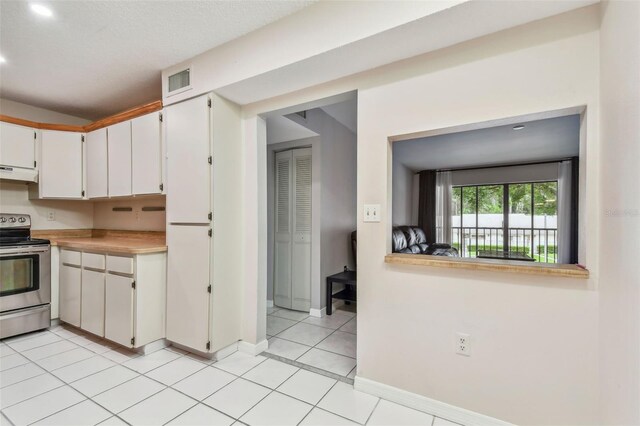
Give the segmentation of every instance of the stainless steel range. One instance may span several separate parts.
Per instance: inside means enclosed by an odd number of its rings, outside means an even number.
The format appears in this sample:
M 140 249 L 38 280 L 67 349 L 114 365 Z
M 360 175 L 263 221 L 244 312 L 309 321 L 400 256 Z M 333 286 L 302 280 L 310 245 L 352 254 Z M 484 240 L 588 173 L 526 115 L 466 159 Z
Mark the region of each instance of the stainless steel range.
M 4 338 L 49 327 L 50 323 L 51 277 L 51 267 L 50 240 L 32 239 L 30 234 L 31 220 L 29 215 L 0 213 L 0 338 Z

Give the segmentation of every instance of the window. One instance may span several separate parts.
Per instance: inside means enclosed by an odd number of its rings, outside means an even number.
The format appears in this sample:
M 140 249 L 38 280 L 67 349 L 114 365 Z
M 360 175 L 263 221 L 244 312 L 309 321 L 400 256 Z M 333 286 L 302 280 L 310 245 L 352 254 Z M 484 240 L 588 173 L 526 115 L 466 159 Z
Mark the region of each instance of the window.
M 539 262 L 550 263 L 557 263 L 557 181 L 544 182 L 510 183 L 497 185 L 453 186 L 452 197 L 452 245 L 457 248 L 461 257 L 477 257 L 479 250 L 512 252 L 523 254 Z

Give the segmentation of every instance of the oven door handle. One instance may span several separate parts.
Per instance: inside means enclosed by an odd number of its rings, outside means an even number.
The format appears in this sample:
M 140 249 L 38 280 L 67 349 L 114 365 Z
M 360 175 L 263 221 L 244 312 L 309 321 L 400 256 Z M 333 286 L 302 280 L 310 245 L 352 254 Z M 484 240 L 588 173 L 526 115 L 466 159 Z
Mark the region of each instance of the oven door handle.
M 46 245 L 41 248 L 39 246 L 38 248 L 34 247 L 26 248 L 0 248 L 0 257 L 3 257 L 7 255 L 24 254 L 32 254 L 45 253 L 50 251 L 50 246 Z

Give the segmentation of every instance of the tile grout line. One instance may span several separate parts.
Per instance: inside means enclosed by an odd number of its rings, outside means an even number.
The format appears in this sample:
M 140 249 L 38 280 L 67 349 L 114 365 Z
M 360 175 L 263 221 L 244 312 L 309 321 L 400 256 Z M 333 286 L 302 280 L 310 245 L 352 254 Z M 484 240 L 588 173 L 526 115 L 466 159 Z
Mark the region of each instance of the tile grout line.
M 303 323 L 305 324 L 327 329 L 334 330 L 330 334 L 314 345 L 312 346 L 307 345 L 291 340 L 279 336 L 283 333 L 283 332 L 303 322 L 311 316 L 309 315 L 287 328 L 277 333 L 274 337 L 287 341 L 303 345 L 310 348 L 307 350 L 293 361 L 300 362 L 298 363 L 304 364 L 298 360 L 306 354 L 312 349 L 324 351 L 337 355 L 343 356 L 348 358 L 355 359 L 357 364 L 357 359 L 346 355 L 316 347 L 320 344 L 338 331 L 348 323 L 356 318 L 357 318 L 357 313 L 348 319 L 345 323 L 341 324 L 338 328 L 334 329 L 313 324 L 307 323 Z M 348 376 L 353 370 L 353 367 L 344 377 L 351 380 Z M 267 314 L 267 317 L 271 316 L 279 318 L 283 318 L 272 314 Z M 348 333 L 353 335 L 357 336 L 357 333 Z M 287 317 L 282 319 L 288 319 Z M 279 309 L 284 310 L 285 308 Z M 310 366 L 316 368 L 318 367 Z M 354 368 L 358 366 L 356 365 Z
M 65 385 L 69 385 L 83 379 L 99 373 L 119 365 L 139 375 L 97 394 L 94 397 L 106 392 L 114 388 L 130 381 L 138 377 L 142 376 L 158 383 L 164 387 L 164 389 L 154 393 L 146 398 L 118 412 L 121 413 L 137 405 L 167 389 L 171 389 L 184 395 L 196 403 L 170 420 L 171 421 L 198 405 L 201 404 L 225 415 L 236 420 L 245 415 L 261 402 L 267 397 L 274 392 L 291 398 L 311 406 L 311 410 L 307 413 L 303 419 L 316 407 L 321 410 L 327 411 L 317 406 L 337 383 L 337 380 L 326 393 L 320 398 L 316 404 L 310 404 L 306 401 L 303 401 L 297 398 L 282 393 L 282 392 L 277 389 L 301 369 L 299 369 L 287 378 L 274 389 L 264 386 L 243 376 L 251 371 L 261 365 L 264 361 L 262 361 L 249 369 L 239 376 L 235 374 L 217 367 L 214 365 L 219 361 L 215 361 L 211 364 L 203 362 L 199 360 L 195 360 L 187 356 L 190 352 L 183 353 L 173 352 L 180 356 L 174 359 L 145 372 L 141 373 L 123 364 L 138 357 L 136 357 L 119 362 L 111 359 L 102 355 L 102 353 L 97 353 L 90 350 L 83 346 L 81 346 L 74 342 L 70 342 L 78 346 L 86 349 L 94 354 L 92 357 L 80 360 L 66 366 L 72 365 L 78 362 L 81 362 L 87 359 L 93 358 L 93 356 L 98 356 L 116 364 L 86 376 L 70 382 L 63 380 L 56 376 L 55 377 L 61 380 Z M 262 398 L 242 414 L 240 417 L 236 418 L 207 405 L 203 401 L 226 387 L 241 378 L 269 390 L 269 393 Z M 172 387 L 183 380 L 206 369 L 209 365 L 212 367 L 235 376 L 234 380 L 228 383 L 224 386 L 201 400 L 196 399 Z M 147 376 L 147 374 L 182 358 L 186 357 L 196 362 L 200 362 L 203 366 L 199 369 L 175 382 L 169 385 L 167 385 L 151 377 Z M 114 413 L 105 407 L 97 403 L 93 398 L 88 396 L 74 388 L 73 389 L 86 398 L 85 399 L 60 411 L 63 411 L 87 400 L 89 400 L 95 403 L 106 411 L 119 419 L 124 421 L 118 414 Z M 53 371 L 66 367 L 65 365 L 54 370 L 49 371 L 45 369 L 43 374 L 47 372 L 51 373 Z M 334 333 L 341 330 L 337 329 L 333 329 L 333 331 L 327 338 Z M 34 363 L 38 368 L 42 368 L 29 359 L 27 359 L 30 363 Z M 306 352 L 316 346 L 306 346 L 309 348 Z M 59 411 L 43 418 L 43 419 L 51 416 L 59 412 Z M 296 324 L 302 322 L 302 320 L 296 322 Z M 70 340 L 61 336 L 65 340 Z M 97 344 L 102 342 L 93 342 Z M 345 356 L 346 355 L 338 354 L 337 355 Z M 165 347 L 158 350 L 166 349 Z M 340 417 L 344 418 L 343 416 L 337 415 Z M 334 352 L 328 351 L 326 351 L 332 353 Z M 338 415 L 337 414 L 330 412 L 333 414 Z M 74 336 L 73 338 L 78 336 Z M 335 380 L 337 379 L 331 378 Z
M 379 404 L 381 400 L 381 398 L 377 397 L 377 400 L 375 405 L 373 409 L 369 415 L 366 420 L 363 424 L 363 425 L 367 425 L 367 424 L 370 420 L 373 414 L 378 407 Z

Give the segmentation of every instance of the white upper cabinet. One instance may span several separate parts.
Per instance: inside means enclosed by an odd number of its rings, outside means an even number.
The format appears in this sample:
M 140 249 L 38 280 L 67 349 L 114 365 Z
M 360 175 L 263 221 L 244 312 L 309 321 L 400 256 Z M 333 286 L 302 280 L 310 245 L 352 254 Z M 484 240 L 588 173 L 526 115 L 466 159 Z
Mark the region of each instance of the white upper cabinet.
M 169 188 L 167 192 L 167 220 L 171 223 L 209 223 L 209 214 L 211 210 L 211 138 L 210 133 L 211 111 L 208 103 L 209 97 L 205 95 L 173 105 L 165 109 L 165 114 L 167 137 L 167 177 L 169 181 Z
M 125 196 L 132 195 L 132 168 L 131 121 L 126 121 L 108 127 L 108 184 L 109 196 Z
M 87 134 L 86 138 L 87 182 L 87 198 L 93 198 L 108 197 L 108 191 L 107 151 L 107 129 L 103 128 L 94 131 Z
M 136 118 L 131 121 L 132 165 L 132 190 L 133 194 L 158 194 L 162 192 L 162 170 L 161 163 L 162 159 L 161 122 L 160 120 L 161 112 L 156 112 Z
M 4 122 L 0 122 L 0 165 L 9 167 L 30 168 L 35 168 L 35 137 L 36 133 L 33 128 L 26 127 Z
M 42 130 L 42 139 L 41 148 L 39 194 L 39 198 L 56 198 L 79 199 L 83 198 L 83 134 L 76 132 Z

